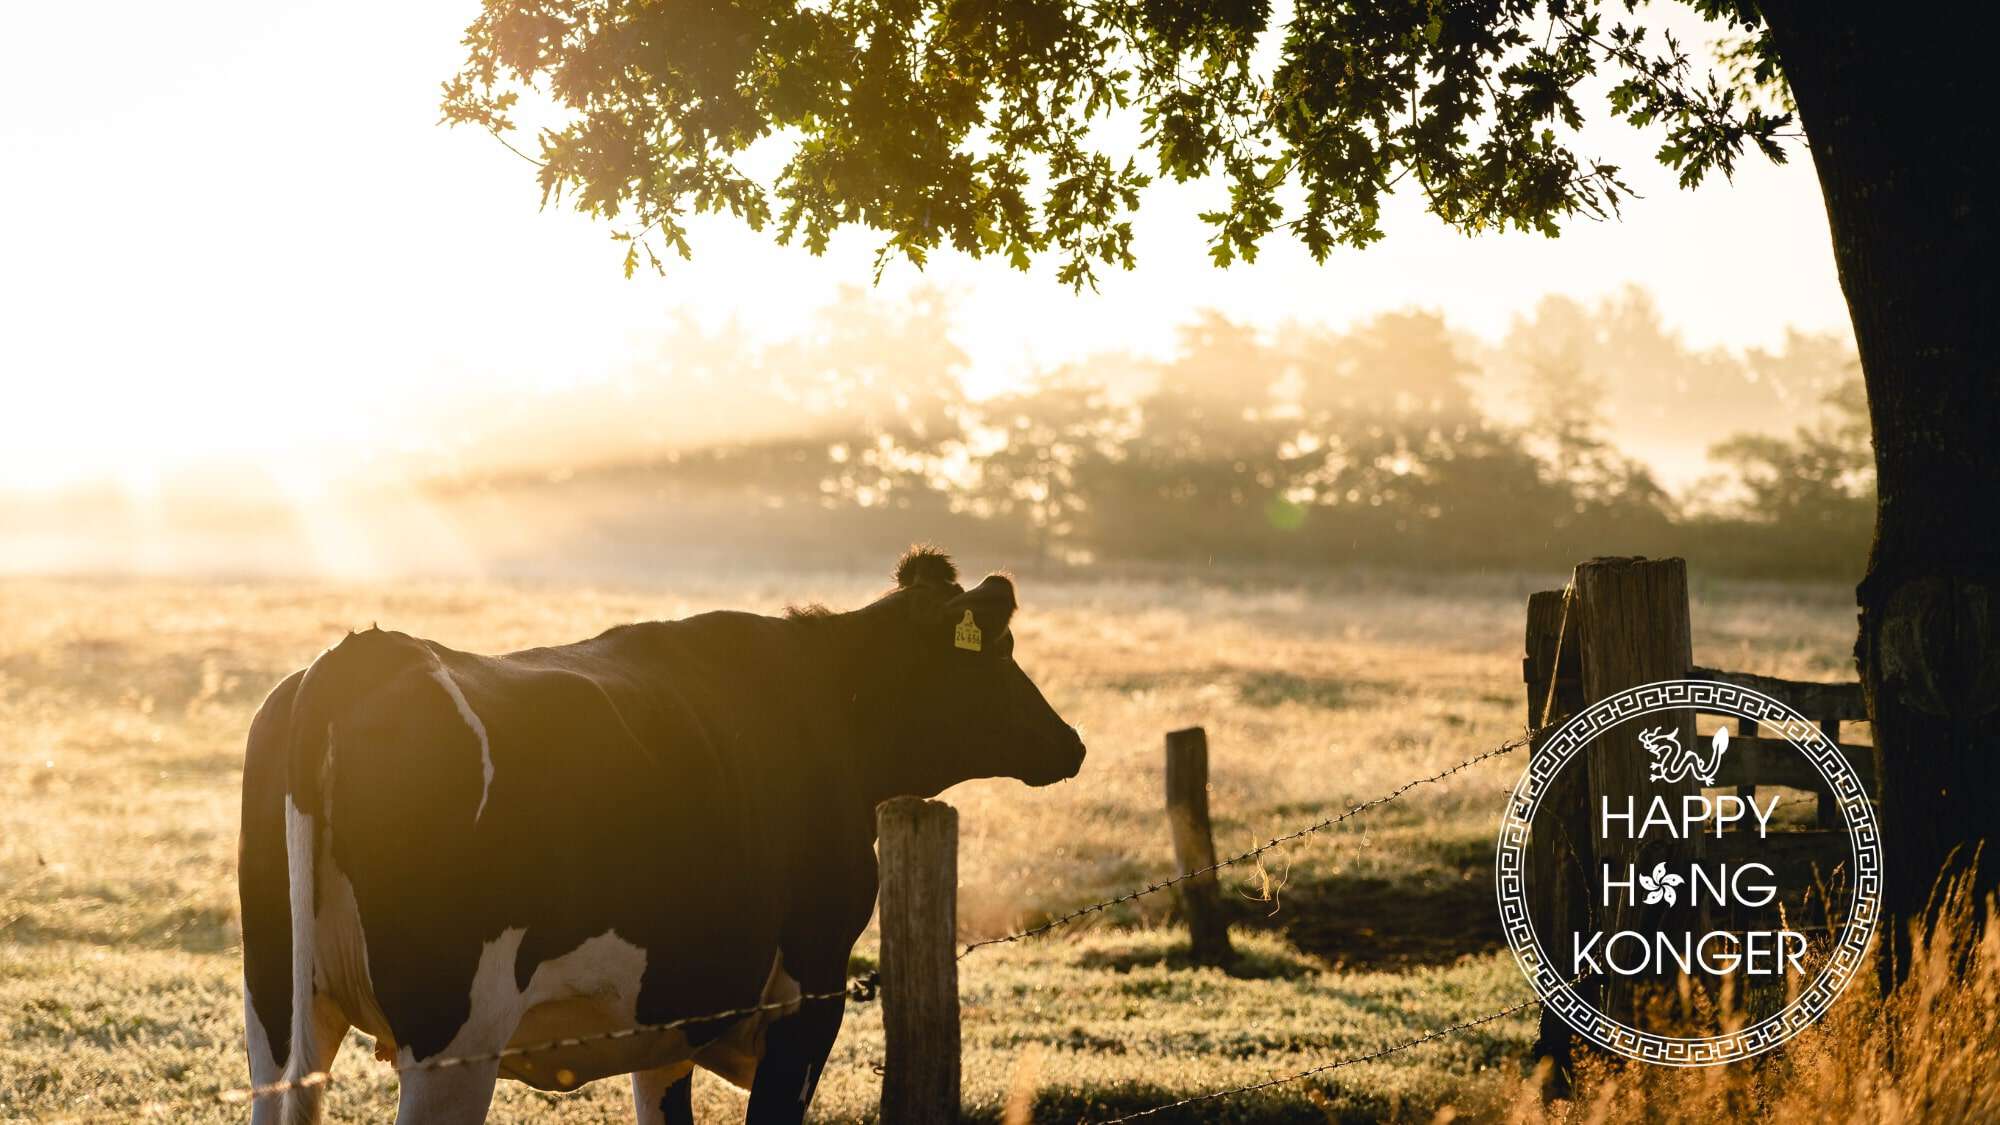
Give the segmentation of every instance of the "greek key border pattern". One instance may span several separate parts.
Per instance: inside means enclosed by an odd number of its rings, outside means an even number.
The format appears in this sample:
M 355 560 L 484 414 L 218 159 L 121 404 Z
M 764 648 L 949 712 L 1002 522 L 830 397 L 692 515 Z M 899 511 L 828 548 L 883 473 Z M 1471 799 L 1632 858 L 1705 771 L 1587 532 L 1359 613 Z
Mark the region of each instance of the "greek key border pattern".
M 1677 1066 L 1715 1065 L 1747 1058 L 1772 1049 L 1821 1017 L 1861 968 L 1878 922 L 1882 872 L 1879 832 L 1865 788 L 1849 762 L 1818 725 L 1784 703 L 1751 689 L 1709 681 L 1673 680 L 1640 685 L 1607 698 L 1574 717 L 1533 753 L 1503 815 L 1496 856 L 1496 884 L 1503 927 L 1514 955 L 1542 1001 L 1576 1031 L 1600 1047 L 1640 1061 Z M 1731 1034 L 1693 1038 L 1663 1036 L 1633 1028 L 1598 1011 L 1576 992 L 1570 977 L 1558 971 L 1542 947 L 1525 899 L 1525 848 L 1533 819 L 1559 772 L 1601 734 L 1620 723 L 1660 710 L 1687 709 L 1751 719 L 1776 731 L 1811 761 L 1838 801 L 1848 832 L 1853 864 L 1849 918 L 1827 963 L 1795 1000 L 1779 1012 Z

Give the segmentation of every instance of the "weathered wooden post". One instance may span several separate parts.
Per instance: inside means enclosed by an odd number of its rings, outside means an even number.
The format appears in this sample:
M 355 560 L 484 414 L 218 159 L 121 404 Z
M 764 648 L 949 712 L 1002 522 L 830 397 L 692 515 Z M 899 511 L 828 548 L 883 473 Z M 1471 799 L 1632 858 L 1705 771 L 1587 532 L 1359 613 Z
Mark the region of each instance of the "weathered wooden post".
M 1742 774 L 1743 780 L 1736 786 L 1736 796 L 1746 801 L 1754 800 L 1757 783 L 1754 768 L 1745 768 Z M 1759 723 L 1755 718 L 1739 717 L 1736 721 L 1736 736 L 1755 739 L 1759 736 Z
M 902 796 L 881 804 L 877 809 L 880 876 L 879 911 L 885 1052 L 880 1114 L 884 1122 L 951 1122 L 959 1119 L 961 1083 L 956 947 L 957 813 L 949 804 Z
M 1166 734 L 1165 799 L 1173 845 L 1180 872 L 1187 872 L 1213 866 L 1216 861 L 1208 803 L 1208 750 L 1204 728 L 1193 727 Z M 1199 965 L 1223 965 L 1235 959 L 1215 873 L 1211 870 L 1175 886 L 1190 930 L 1192 960 Z
M 1545 801 L 1527 854 L 1530 865 L 1527 880 L 1534 918 L 1540 923 L 1554 922 L 1554 933 L 1581 931 L 1587 927 L 1590 913 L 1584 874 L 1592 862 L 1584 762 L 1575 762 L 1556 778 Z M 1529 731 L 1534 731 L 1529 752 L 1539 753 L 1556 728 L 1576 712 L 1579 704 L 1578 662 L 1575 621 L 1567 619 L 1569 606 L 1562 590 L 1533 593 L 1528 602 L 1523 666 Z M 1541 1011 L 1535 1056 L 1552 1060 L 1554 1071 L 1543 1093 L 1552 1098 L 1568 1095 L 1572 1066 L 1572 1031 L 1559 1015 L 1546 1006 Z M 1577 985 L 1586 997 L 1594 995 L 1595 981 Z M 1548 951 L 1554 957 L 1558 950 L 1550 943 Z
M 1685 561 L 1681 559 L 1599 558 L 1577 565 L 1573 579 L 1583 707 L 1588 707 L 1629 688 L 1654 681 L 1685 678 L 1692 668 L 1691 625 Z M 1614 737 L 1602 737 L 1584 752 L 1588 768 L 1588 808 L 1594 814 L 1603 799 L 1643 806 L 1651 796 L 1664 796 L 1670 808 L 1680 808 L 1682 796 L 1700 794 L 1694 778 L 1673 782 L 1649 782 L 1650 762 L 1635 746 L 1633 732 L 1619 729 Z M 1639 905 L 1631 896 L 1611 896 L 1608 906 L 1601 895 L 1592 905 L 1597 927 L 1606 932 L 1661 929 L 1659 912 Z M 1622 874 L 1627 865 L 1639 872 L 1670 856 L 1628 837 L 1597 839 L 1599 868 L 1590 881 L 1602 885 L 1604 865 Z M 1605 980 L 1599 1010 L 1629 1024 L 1634 1018 L 1634 989 L 1629 977 Z M 1682 710 L 1649 718 L 1645 725 L 1678 730 L 1681 746 L 1693 748 L 1696 736 L 1693 710 Z M 1677 846 L 1679 856 L 1700 855 L 1700 837 Z

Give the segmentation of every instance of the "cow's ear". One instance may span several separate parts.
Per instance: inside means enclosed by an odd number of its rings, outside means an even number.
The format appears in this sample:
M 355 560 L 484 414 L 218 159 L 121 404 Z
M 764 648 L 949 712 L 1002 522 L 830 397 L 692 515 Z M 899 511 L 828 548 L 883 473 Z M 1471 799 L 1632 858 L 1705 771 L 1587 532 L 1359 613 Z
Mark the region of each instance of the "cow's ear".
M 954 627 L 954 646 L 985 652 L 990 641 L 995 643 L 1008 634 L 1009 625 L 1017 604 L 1014 586 L 1005 575 L 991 574 L 977 586 L 949 600 L 943 607 L 943 615 Z

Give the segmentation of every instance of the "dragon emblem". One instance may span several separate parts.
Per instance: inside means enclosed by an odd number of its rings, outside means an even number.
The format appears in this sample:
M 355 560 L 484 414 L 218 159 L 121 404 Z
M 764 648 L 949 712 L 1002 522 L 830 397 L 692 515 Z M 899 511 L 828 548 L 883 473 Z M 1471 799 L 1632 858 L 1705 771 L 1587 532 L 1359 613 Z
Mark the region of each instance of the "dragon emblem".
M 1723 755 L 1728 748 L 1729 736 L 1726 728 L 1718 729 L 1711 738 L 1708 754 L 1704 755 L 1683 748 L 1679 742 L 1679 729 L 1656 728 L 1639 733 L 1640 742 L 1652 759 L 1649 781 L 1680 781 L 1692 777 L 1704 785 L 1712 786 Z

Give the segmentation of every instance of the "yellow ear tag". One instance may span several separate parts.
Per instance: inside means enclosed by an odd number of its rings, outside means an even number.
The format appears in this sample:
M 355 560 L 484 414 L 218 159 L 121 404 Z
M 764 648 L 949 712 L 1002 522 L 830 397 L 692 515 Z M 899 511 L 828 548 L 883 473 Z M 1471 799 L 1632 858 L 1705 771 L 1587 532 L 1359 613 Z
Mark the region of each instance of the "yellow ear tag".
M 972 610 L 966 610 L 962 621 L 955 627 L 954 642 L 955 647 L 975 652 L 982 651 L 982 633 L 974 620 Z

